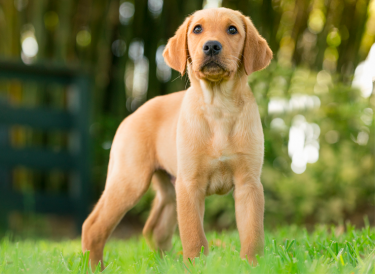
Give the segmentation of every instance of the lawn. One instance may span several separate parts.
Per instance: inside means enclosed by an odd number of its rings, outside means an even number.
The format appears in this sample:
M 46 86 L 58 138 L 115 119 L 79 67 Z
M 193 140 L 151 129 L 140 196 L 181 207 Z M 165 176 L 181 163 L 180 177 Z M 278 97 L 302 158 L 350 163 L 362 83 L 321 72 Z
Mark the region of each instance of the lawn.
M 348 224 L 345 228 L 338 227 L 317 226 L 314 231 L 308 233 L 306 229 L 295 226 L 283 227 L 266 232 L 266 244 L 264 257 L 259 257 L 259 265 L 255 268 L 249 265 L 246 260 L 241 260 L 239 256 L 240 245 L 237 231 L 220 233 L 212 232 L 207 233 L 210 249 L 210 253 L 207 257 L 203 255 L 197 260 L 194 267 L 190 266 L 188 271 L 182 261 L 182 248 L 178 235 L 174 239 L 173 250 L 162 258 L 157 253 L 150 251 L 143 238 L 133 238 L 129 240 L 122 240 L 112 239 L 107 243 L 104 258 L 107 268 L 103 273 L 216 273 L 358 273 L 375 273 L 375 229 L 368 226 L 362 229 L 356 229 Z M 54 242 L 49 240 L 37 239 L 18 240 L 8 235 L 0 241 L 0 273 L 85 273 L 87 257 L 80 254 L 80 240 Z

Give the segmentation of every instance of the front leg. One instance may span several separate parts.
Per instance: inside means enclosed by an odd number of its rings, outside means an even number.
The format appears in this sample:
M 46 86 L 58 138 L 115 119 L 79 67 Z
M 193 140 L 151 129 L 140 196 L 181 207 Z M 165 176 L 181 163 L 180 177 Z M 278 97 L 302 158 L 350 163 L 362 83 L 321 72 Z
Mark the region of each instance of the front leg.
M 186 261 L 189 257 L 192 261 L 196 257 L 198 257 L 203 245 L 204 248 L 204 253 L 208 255 L 208 243 L 203 228 L 204 207 L 205 193 L 196 182 L 180 180 L 178 177 L 176 183 L 177 207 L 178 221 L 181 240 L 183 248 L 183 256 Z
M 240 257 L 248 259 L 249 263 L 257 264 L 256 254 L 261 255 L 263 254 L 264 244 L 264 228 L 263 224 L 264 216 L 264 198 L 263 187 L 259 179 L 247 178 L 245 179 L 238 179 L 235 183 L 235 189 L 234 193 L 235 203 L 236 220 L 240 238 L 241 248 Z

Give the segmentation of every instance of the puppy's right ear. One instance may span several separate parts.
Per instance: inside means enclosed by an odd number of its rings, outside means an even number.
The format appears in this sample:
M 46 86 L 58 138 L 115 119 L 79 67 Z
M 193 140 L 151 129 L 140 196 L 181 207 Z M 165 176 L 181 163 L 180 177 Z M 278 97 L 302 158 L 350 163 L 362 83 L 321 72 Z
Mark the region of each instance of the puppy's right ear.
M 183 75 L 185 74 L 188 54 L 187 33 L 190 21 L 190 17 L 187 17 L 182 25 L 178 29 L 173 37 L 169 39 L 163 54 L 164 59 L 169 66 L 174 69 L 178 71 Z

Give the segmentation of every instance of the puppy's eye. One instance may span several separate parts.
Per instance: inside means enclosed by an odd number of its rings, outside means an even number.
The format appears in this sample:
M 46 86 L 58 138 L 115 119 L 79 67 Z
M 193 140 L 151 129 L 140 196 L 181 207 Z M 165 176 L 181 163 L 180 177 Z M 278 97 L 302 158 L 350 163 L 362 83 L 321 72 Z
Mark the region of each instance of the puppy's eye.
M 201 33 L 203 30 L 201 26 L 199 25 L 198 25 L 194 27 L 193 32 L 197 34 Z
M 230 26 L 228 29 L 228 33 L 230 34 L 234 34 L 238 33 L 237 28 L 233 26 Z

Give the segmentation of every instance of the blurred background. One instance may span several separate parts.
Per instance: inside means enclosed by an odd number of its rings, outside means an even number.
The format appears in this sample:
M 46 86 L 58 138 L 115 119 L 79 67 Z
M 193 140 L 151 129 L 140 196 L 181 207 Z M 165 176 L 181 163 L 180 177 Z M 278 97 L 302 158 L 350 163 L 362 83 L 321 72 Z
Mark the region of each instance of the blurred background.
M 274 52 L 274 58 L 269 68 L 250 75 L 249 82 L 259 104 L 265 137 L 265 156 L 262 178 L 266 199 L 265 219 L 266 227 L 271 229 L 282 224 L 295 224 L 309 226 L 319 223 L 342 224 L 349 220 L 358 226 L 363 226 L 364 215 L 374 226 L 375 214 L 374 120 L 375 42 L 375 0 L 180 0 L 63 0 L 0 0 L 0 219 L 3 231 L 9 229 L 16 233 L 29 232 L 55 236 L 77 236 L 79 226 L 103 191 L 112 139 L 120 122 L 145 102 L 153 97 L 184 89 L 189 85 L 187 76 L 181 77 L 167 66 L 162 57 L 163 48 L 185 17 L 199 9 L 223 6 L 240 11 L 251 18 L 254 24 Z M 211 196 L 206 201 L 205 225 L 207 229 L 235 229 L 234 199 L 231 194 L 225 196 Z M 127 236 L 140 231 L 149 211 L 154 192 L 150 189 L 139 204 L 127 214 L 116 233 Z

